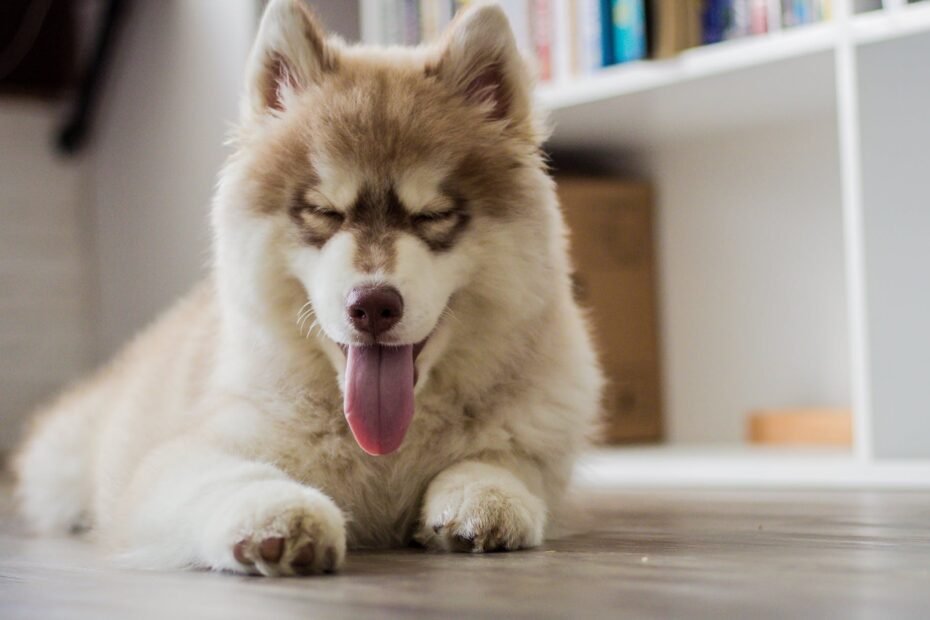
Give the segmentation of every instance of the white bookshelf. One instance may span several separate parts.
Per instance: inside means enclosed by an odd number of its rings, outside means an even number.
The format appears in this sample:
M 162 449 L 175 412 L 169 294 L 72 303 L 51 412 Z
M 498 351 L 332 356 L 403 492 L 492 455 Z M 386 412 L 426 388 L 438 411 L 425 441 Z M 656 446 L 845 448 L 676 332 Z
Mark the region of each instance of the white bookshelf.
M 673 59 L 621 65 L 582 79 L 541 86 L 537 100 L 549 110 L 554 129 L 549 146 L 566 153 L 594 149 L 616 159 L 617 168 L 652 179 L 657 187 L 666 404 L 670 441 L 660 447 L 619 449 L 590 455 L 579 467 L 577 480 L 588 485 L 714 485 L 930 487 L 930 183 L 930 85 L 925 66 L 930 54 L 930 3 L 887 2 L 885 9 L 854 14 L 848 1 L 836 0 L 833 21 L 691 50 Z M 753 406 L 852 405 L 855 419 L 855 449 L 850 452 L 739 448 L 745 412 Z
M 930 1 L 911 5 L 901 0 L 886 0 L 884 9 L 855 13 L 852 0 L 833 0 L 832 20 L 694 49 L 668 60 L 629 63 L 538 87 L 538 103 L 549 111 L 553 129 L 549 146 L 563 156 L 597 153 L 620 173 L 648 178 L 656 187 L 665 408 L 668 436 L 665 446 L 617 449 L 592 453 L 578 468 L 577 481 L 591 485 L 717 485 L 930 487 L 930 112 Z M 853 451 L 759 450 L 742 446 L 745 416 L 752 408 L 807 405 L 852 406 L 855 422 L 855 446 Z
M 765 489 L 829 489 L 848 488 L 916 490 L 930 490 L 930 460 L 889 460 L 865 461 L 840 450 L 780 449 L 749 448 L 730 444 L 672 445 L 637 447 L 592 451 L 581 458 L 575 468 L 574 486 L 591 489 L 634 488 L 691 488 L 714 487 Z
M 664 60 L 649 60 L 615 65 L 581 78 L 569 78 L 555 84 L 544 83 L 538 90 L 538 101 L 549 110 L 564 110 L 579 105 L 638 93 L 691 81 L 697 81 L 740 69 L 764 67 L 778 61 L 804 57 L 832 50 L 836 44 L 836 25 L 832 22 L 822 22 L 796 28 L 778 31 L 765 36 L 746 37 L 684 51 L 676 57 Z

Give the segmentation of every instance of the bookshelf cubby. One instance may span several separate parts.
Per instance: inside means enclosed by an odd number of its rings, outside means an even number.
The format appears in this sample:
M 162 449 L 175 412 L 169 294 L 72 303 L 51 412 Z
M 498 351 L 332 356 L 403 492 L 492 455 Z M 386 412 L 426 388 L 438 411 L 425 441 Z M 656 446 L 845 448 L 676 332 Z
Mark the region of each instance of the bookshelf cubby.
M 537 101 L 549 111 L 553 132 L 548 146 L 562 158 L 595 156 L 619 173 L 649 179 L 656 189 L 665 403 L 668 434 L 665 446 L 607 450 L 591 455 L 579 469 L 581 480 L 594 484 L 801 484 L 827 486 L 930 486 L 930 130 L 930 84 L 925 63 L 930 56 L 930 1 L 885 0 L 883 9 L 858 12 L 853 0 L 834 0 L 831 20 L 688 50 L 671 59 L 640 61 L 606 68 L 588 76 L 541 84 Z M 752 408 L 802 405 L 850 406 L 855 429 L 853 451 L 763 450 L 743 447 L 745 414 Z

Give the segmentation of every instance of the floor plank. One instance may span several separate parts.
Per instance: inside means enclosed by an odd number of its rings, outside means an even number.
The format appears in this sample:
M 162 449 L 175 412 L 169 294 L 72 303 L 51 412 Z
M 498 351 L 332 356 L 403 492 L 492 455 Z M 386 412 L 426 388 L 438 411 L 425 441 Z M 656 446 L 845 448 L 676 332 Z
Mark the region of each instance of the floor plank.
M 573 518 L 577 531 L 534 551 L 483 555 L 440 555 L 412 549 L 351 554 L 345 571 L 337 576 L 274 580 L 197 572 L 160 573 L 116 570 L 93 544 L 73 539 L 51 540 L 26 537 L 9 512 L 7 495 L 0 511 L 0 619 L 101 618 L 325 618 L 466 617 L 551 618 L 930 618 L 930 497 L 921 493 L 835 492 L 591 492 L 576 492 L 575 502 L 582 511 Z

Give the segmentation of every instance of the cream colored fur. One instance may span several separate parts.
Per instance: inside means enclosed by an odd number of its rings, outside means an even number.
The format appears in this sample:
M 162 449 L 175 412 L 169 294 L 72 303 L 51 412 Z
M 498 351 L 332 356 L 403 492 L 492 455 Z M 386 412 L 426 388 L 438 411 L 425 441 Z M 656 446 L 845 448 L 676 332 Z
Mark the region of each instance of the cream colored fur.
M 63 532 L 86 526 L 127 564 L 144 568 L 195 567 L 270 575 L 295 574 L 294 558 L 309 546 L 316 571 L 338 569 L 348 547 L 384 547 L 418 541 L 435 549 L 480 551 L 540 545 L 599 401 L 602 381 L 581 313 L 572 300 L 564 228 L 552 185 L 539 158 L 540 126 L 531 109 L 530 84 L 500 9 L 481 6 L 458 19 L 437 47 L 384 50 L 346 47 L 336 39 L 320 40 L 314 21 L 295 2 L 274 0 L 266 12 L 251 63 L 235 154 L 224 169 L 214 205 L 215 263 L 212 277 L 132 342 L 111 364 L 40 414 L 17 459 L 18 493 L 24 515 L 39 532 Z M 394 183 L 410 211 L 422 210 L 439 196 L 441 180 L 470 161 L 472 221 L 452 250 L 434 253 L 411 234 L 398 235 L 392 266 L 362 272 L 357 264 L 359 237 L 341 230 L 319 248 L 300 243 L 287 216 L 273 205 L 301 173 L 304 142 L 313 144 L 309 156 L 331 208 L 344 210 L 373 174 Z M 345 357 L 336 343 L 351 343 L 355 337 L 343 314 L 348 289 L 372 281 L 392 284 L 405 297 L 405 316 L 394 333 L 397 342 L 415 342 L 432 333 L 417 363 L 416 413 L 400 451 L 385 457 L 368 456 L 354 443 L 341 410 Z M 491 62 L 508 90 L 506 119 L 492 120 L 484 92 L 468 92 L 469 80 Z M 385 83 L 398 85 L 379 94 L 388 101 L 338 100 L 346 84 Z M 352 125 L 346 134 L 333 133 L 377 104 L 381 126 Z M 272 563 L 261 556 L 262 540 L 283 538 L 282 558 Z M 283 58 L 287 67 L 269 93 L 268 58 Z M 377 141 L 398 136 L 390 154 Z M 410 88 L 425 88 L 412 105 Z M 268 110 L 277 96 L 285 110 Z

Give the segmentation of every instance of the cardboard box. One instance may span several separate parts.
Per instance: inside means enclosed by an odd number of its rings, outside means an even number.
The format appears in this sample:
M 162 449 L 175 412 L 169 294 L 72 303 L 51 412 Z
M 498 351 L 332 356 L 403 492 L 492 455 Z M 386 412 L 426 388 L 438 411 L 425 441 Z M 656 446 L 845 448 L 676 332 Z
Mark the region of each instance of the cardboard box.
M 658 313 L 656 287 L 656 267 L 651 189 L 647 184 L 606 178 L 569 176 L 557 178 L 559 196 L 570 233 L 576 295 L 581 305 L 589 311 L 595 342 L 608 382 L 604 402 L 604 440 L 608 442 L 655 442 L 663 437 L 658 332 Z
M 853 447 L 853 427 L 852 414 L 849 409 L 831 408 L 805 408 L 801 409 L 760 410 L 749 413 L 747 428 L 747 436 L 750 443 L 765 445 L 796 445 Z

